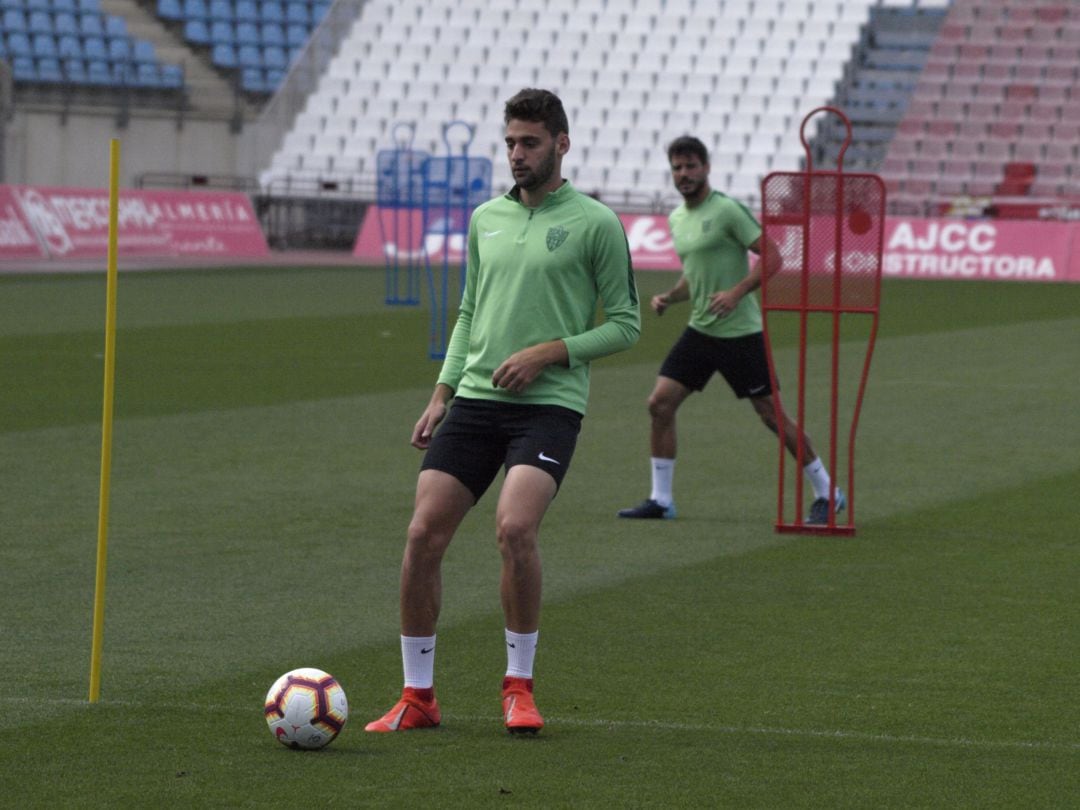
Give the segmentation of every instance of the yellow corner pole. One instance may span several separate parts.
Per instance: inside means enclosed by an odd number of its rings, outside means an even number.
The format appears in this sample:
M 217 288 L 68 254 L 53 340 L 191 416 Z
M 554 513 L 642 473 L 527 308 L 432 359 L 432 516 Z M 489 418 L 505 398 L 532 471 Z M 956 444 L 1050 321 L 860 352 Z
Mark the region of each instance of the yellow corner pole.
M 98 701 L 100 690 L 100 677 L 104 622 L 104 597 L 106 576 L 107 536 L 110 486 L 115 363 L 118 203 L 120 144 L 118 139 L 111 139 L 109 153 L 109 204 L 104 381 L 100 487 L 92 642 L 89 702 L 94 703 Z

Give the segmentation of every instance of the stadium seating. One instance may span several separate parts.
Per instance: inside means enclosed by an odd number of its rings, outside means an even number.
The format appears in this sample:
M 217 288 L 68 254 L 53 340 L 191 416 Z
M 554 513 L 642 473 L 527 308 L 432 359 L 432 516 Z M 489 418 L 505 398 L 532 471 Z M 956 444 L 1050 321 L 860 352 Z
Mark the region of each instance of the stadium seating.
M 928 213 L 927 203 L 963 196 L 997 201 L 1019 199 L 1046 203 L 1065 197 L 1080 197 L 1080 91 L 1080 9 L 1073 3 L 1027 5 L 989 0 L 955 0 L 932 46 L 881 170 L 888 183 L 895 212 Z
M 241 89 L 253 94 L 267 94 L 276 89 L 292 61 L 308 39 L 313 28 L 321 21 L 329 7 L 329 0 L 290 0 L 283 2 L 270 0 L 157 0 L 156 10 L 159 17 L 172 22 L 192 46 L 206 51 L 212 63 L 227 74 L 235 77 Z
M 183 73 L 180 66 L 162 63 L 156 56 L 152 43 L 131 37 L 122 18 L 102 12 L 98 0 L 3 0 L 3 11 L 0 15 L 0 55 L 11 58 L 14 78 L 17 83 L 52 85 L 69 84 L 112 87 L 121 86 L 173 90 L 183 86 Z
M 616 204 L 673 197 L 663 146 L 675 136 L 692 131 L 713 149 L 713 184 L 755 204 L 761 175 L 775 169 L 798 169 L 804 152 L 798 133 L 805 113 L 833 99 L 851 53 L 877 0 L 637 0 L 620 4 L 603 0 L 548 0 L 547 4 L 516 0 L 370 0 L 262 177 L 263 183 L 361 173 L 374 180 L 373 152 L 358 170 L 355 141 L 318 138 L 345 117 L 349 131 L 361 130 L 380 148 L 393 147 L 392 128 L 400 121 L 416 125 L 415 148 L 442 152 L 438 126 L 457 117 L 477 126 L 470 153 L 493 158 L 496 188 L 512 183 L 503 156 L 499 123 L 502 101 L 524 85 L 541 85 L 560 91 L 570 115 L 572 150 L 563 167 L 570 179 Z M 886 5 L 940 7 L 948 0 L 885 0 Z M 917 43 L 901 42 L 906 52 L 898 54 L 909 66 Z

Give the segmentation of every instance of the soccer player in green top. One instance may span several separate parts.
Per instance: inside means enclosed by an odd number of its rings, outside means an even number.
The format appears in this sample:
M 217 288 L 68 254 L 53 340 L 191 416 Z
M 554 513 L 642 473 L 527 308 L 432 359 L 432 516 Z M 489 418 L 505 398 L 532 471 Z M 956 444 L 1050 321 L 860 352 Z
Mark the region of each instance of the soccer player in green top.
M 746 251 L 761 255 L 761 226 L 744 206 L 709 187 L 709 152 L 699 139 L 685 135 L 672 142 L 667 150 L 674 183 L 685 201 L 669 215 L 670 230 L 684 270 L 679 282 L 669 291 L 652 297 L 650 305 L 661 316 L 671 303 L 691 301 L 689 325 L 667 355 L 647 403 L 651 421 L 652 492 L 641 504 L 617 512 L 623 518 L 663 519 L 675 517 L 673 478 L 677 446 L 676 411 L 691 393 L 702 390 L 715 371 L 721 373 L 738 398 L 747 398 L 767 428 L 777 432 L 776 414 L 767 361 L 760 307 L 752 292 L 761 285 L 761 261 L 750 268 Z M 827 523 L 830 476 L 803 433 L 805 470 L 815 495 L 807 523 Z M 791 418 L 781 413 L 785 447 L 796 456 L 800 430 Z M 766 252 L 770 275 L 778 270 L 782 258 L 772 244 Z M 836 489 L 834 509 L 838 512 L 847 506 L 843 491 Z
M 511 191 L 476 208 L 469 225 L 466 282 L 459 313 L 433 395 L 412 432 L 412 446 L 426 451 L 418 478 L 413 516 L 409 525 L 401 573 L 400 610 L 404 687 L 400 700 L 385 716 L 367 725 L 367 731 L 382 732 L 437 726 L 441 718 L 433 687 L 436 626 L 441 600 L 441 560 L 458 526 L 504 466 L 506 473 L 496 507 L 496 538 L 502 561 L 500 588 L 508 663 L 502 686 L 504 722 L 511 732 L 537 732 L 545 724 L 533 700 L 533 669 L 541 601 L 541 562 L 538 549 L 538 528 L 570 464 L 588 396 L 590 361 L 628 348 L 636 342 L 640 329 L 639 305 L 626 237 L 618 217 L 606 207 L 561 179 L 561 162 L 570 147 L 567 118 L 560 99 L 547 90 L 523 89 L 507 102 L 504 111 L 506 150 L 515 185 Z M 597 326 L 594 316 L 601 302 L 606 318 Z

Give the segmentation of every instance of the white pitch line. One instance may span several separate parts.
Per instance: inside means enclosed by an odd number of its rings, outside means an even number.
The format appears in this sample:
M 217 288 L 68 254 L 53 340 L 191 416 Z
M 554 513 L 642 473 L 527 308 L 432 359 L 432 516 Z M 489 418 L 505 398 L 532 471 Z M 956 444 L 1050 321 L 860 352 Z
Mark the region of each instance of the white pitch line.
M 962 737 L 935 737 L 915 735 L 896 735 L 863 731 L 783 728 L 784 727 L 717 725 L 655 720 L 621 720 L 594 718 L 572 718 L 547 715 L 547 724 L 591 728 L 630 729 L 716 733 L 734 735 L 775 736 L 817 739 L 826 739 L 976 749 L 1008 749 L 1080 752 L 1080 742 L 1060 742 L 1033 740 L 984 740 Z M 160 709 L 175 710 L 208 711 L 217 713 L 258 714 L 258 707 L 231 705 L 213 705 L 190 703 L 154 704 Z M 0 705 L 24 705 L 91 706 L 86 700 L 63 698 L 41 700 L 24 697 L 0 697 Z M 502 719 L 495 715 L 460 715 L 443 713 L 444 720 L 454 722 L 496 724 Z M 104 707 L 146 707 L 147 703 L 121 700 L 101 700 L 97 705 Z

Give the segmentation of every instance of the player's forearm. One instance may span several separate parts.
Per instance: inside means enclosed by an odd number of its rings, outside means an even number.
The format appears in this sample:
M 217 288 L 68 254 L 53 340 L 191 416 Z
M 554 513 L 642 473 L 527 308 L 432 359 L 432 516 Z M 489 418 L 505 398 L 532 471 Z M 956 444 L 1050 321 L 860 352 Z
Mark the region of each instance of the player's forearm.
M 437 382 L 430 401 L 431 405 L 442 404 L 446 404 L 454 397 L 455 391 L 452 387 L 445 383 Z
M 661 294 L 661 296 L 667 304 L 687 301 L 689 298 L 689 286 L 684 276 L 675 286 L 665 293 Z

